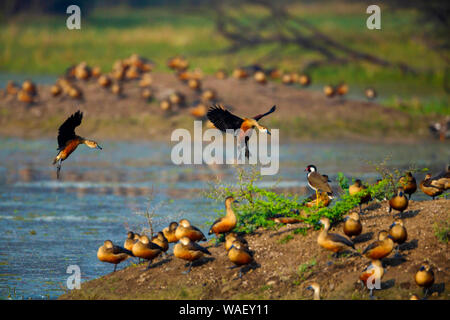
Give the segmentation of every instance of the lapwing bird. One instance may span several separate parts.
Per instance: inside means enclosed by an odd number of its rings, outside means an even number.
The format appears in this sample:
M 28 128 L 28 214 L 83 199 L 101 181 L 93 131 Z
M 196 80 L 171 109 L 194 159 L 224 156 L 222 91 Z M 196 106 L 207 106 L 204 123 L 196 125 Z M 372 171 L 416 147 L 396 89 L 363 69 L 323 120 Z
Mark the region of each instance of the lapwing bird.
M 313 299 L 314 300 L 320 300 L 320 286 L 317 282 L 313 282 L 307 287 L 305 288 L 308 290 L 312 290 L 314 292 Z
M 63 161 L 67 159 L 72 152 L 81 144 L 84 144 L 90 148 L 102 149 L 95 141 L 83 138 L 75 134 L 75 128 L 79 126 L 82 121 L 83 113 L 78 110 L 77 112 L 73 114 L 68 118 L 65 121 L 59 128 L 57 140 L 58 142 L 58 146 L 57 150 L 59 151 L 57 155 L 53 161 L 53 165 L 57 163 L 57 179 L 59 179 L 59 174 L 61 169 L 61 165 Z
M 431 174 L 427 173 L 424 179 L 424 180 L 421 181 L 419 185 L 420 189 L 427 195 L 432 197 L 433 201 L 437 195 L 438 196 L 442 194 L 444 190 L 445 189 L 441 188 L 441 184 L 434 182 L 431 177 Z
M 382 262 L 378 259 L 373 259 L 370 265 L 364 269 L 359 278 L 363 285 L 369 289 L 370 293 L 370 298 L 372 299 L 374 298 L 373 293 L 373 289 L 377 289 L 376 288 L 375 286 L 377 282 L 381 285 L 381 280 L 384 274 L 384 269 L 382 265 Z M 368 282 L 369 278 L 371 280 L 370 287 L 368 286 Z
M 205 248 L 188 238 L 189 237 L 183 236 L 179 241 L 174 247 L 174 256 L 181 259 L 189 261 L 189 269 L 182 273 L 185 274 L 191 272 L 192 262 L 201 259 L 205 254 L 210 255 L 212 254 Z
M 417 185 L 416 180 L 412 174 L 411 172 L 407 172 L 404 176 L 399 179 L 399 184 L 404 188 L 404 192 L 409 195 L 408 199 L 411 199 L 411 195 L 416 192 L 417 188 Z
M 427 297 L 429 289 L 431 288 L 434 283 L 434 273 L 431 267 L 428 263 L 423 263 L 418 272 L 415 275 L 415 281 L 417 285 L 425 289 L 425 297 Z
M 116 270 L 117 264 L 125 260 L 134 254 L 129 250 L 126 249 L 119 246 L 114 245 L 112 241 L 106 239 L 103 246 L 99 247 L 97 253 L 97 257 L 100 261 L 114 264 L 114 273 Z
M 232 207 L 232 203 L 238 203 L 232 196 L 225 198 L 226 215 L 216 220 L 212 225 L 210 229 L 208 234 L 212 234 L 214 233 L 217 237 L 221 234 L 227 233 L 233 230 L 237 223 L 237 218 L 235 213 Z
M 235 115 L 231 113 L 222 106 L 220 105 L 215 105 L 208 110 L 207 117 L 214 125 L 218 129 L 225 133 L 227 129 L 237 130 L 240 129 L 238 139 L 241 145 L 243 141 L 245 144 L 245 156 L 248 160 L 249 154 L 248 141 L 252 133 L 255 128 L 259 130 L 259 132 L 264 132 L 270 135 L 270 131 L 265 127 L 260 125 L 258 121 L 264 117 L 272 113 L 276 110 L 276 106 L 274 106 L 267 112 L 263 114 L 260 114 L 251 118 L 242 118 Z
M 318 193 L 319 191 L 326 192 L 330 198 L 330 199 L 334 198 L 332 196 L 332 190 L 329 184 L 328 183 L 329 180 L 327 175 L 321 175 L 317 170 L 316 166 L 312 165 L 308 165 L 304 172 L 308 172 L 307 177 L 308 184 L 310 188 L 311 188 L 315 191 L 316 195 L 317 203 L 317 208 L 319 205 L 319 198 Z

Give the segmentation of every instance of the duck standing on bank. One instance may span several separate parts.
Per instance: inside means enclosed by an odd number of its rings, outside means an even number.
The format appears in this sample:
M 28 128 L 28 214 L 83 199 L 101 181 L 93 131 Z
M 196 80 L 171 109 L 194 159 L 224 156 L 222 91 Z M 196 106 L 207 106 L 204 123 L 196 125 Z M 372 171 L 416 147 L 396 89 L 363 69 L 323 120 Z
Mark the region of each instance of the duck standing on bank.
M 404 188 L 404 192 L 409 195 L 409 200 L 411 199 L 411 195 L 416 192 L 417 188 L 417 185 L 416 180 L 412 174 L 411 172 L 407 172 L 404 176 L 399 179 L 399 184 Z
M 208 234 L 214 233 L 217 237 L 221 234 L 227 233 L 233 230 L 237 223 L 237 218 L 235 213 L 232 207 L 232 203 L 238 203 L 232 196 L 225 198 L 226 215 L 216 220 L 212 225 L 210 229 Z
M 134 256 L 132 252 L 126 249 L 119 246 L 115 246 L 111 240 L 105 240 L 103 246 L 98 248 L 97 255 L 98 259 L 103 262 L 114 263 L 114 273 L 116 270 L 117 264 L 127 259 L 131 256 Z
M 204 254 L 211 255 L 211 253 L 205 248 L 201 246 L 184 235 L 174 247 L 174 256 L 181 259 L 189 261 L 189 267 L 187 271 L 183 272 L 183 274 L 187 274 L 191 271 L 192 263 L 202 258 Z
M 318 244 L 322 247 L 333 252 L 337 258 L 338 253 L 343 251 L 346 249 L 351 248 L 355 250 L 354 244 L 351 240 L 346 237 L 339 234 L 333 233 L 328 233 L 330 226 L 330 222 L 328 218 L 322 217 L 319 222 L 324 226 L 323 230 L 319 234 L 317 240 Z
M 408 199 L 405 195 L 403 187 L 399 187 L 397 191 L 397 194 L 392 197 L 389 201 L 389 213 L 391 213 L 392 209 L 394 209 L 398 211 L 400 211 L 400 216 L 402 215 L 403 211 L 407 209 L 408 205 Z

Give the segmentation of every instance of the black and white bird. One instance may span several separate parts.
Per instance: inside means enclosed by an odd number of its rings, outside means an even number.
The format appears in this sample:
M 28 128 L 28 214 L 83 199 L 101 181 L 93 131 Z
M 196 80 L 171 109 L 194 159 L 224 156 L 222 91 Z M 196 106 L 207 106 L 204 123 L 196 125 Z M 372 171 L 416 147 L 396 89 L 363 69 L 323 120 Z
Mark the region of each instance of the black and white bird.
M 319 199 L 318 194 L 319 191 L 326 192 L 330 198 L 330 199 L 334 198 L 332 196 L 333 193 L 331 188 L 329 184 L 328 185 L 329 180 L 327 175 L 323 175 L 318 172 L 316 166 L 312 165 L 308 165 L 305 171 L 308 172 L 307 177 L 308 184 L 310 188 L 314 190 L 316 193 L 316 199 Z M 317 200 L 317 206 L 319 205 L 319 201 Z

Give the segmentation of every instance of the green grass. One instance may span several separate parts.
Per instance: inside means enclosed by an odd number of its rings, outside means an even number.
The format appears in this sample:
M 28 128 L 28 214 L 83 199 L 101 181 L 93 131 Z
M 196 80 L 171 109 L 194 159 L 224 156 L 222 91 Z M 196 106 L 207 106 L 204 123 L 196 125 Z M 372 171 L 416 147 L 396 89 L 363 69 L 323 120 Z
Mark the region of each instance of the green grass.
M 236 53 L 223 53 L 230 44 L 215 31 L 214 12 L 204 8 L 200 10 L 172 7 L 156 7 L 137 9 L 116 7 L 96 9 L 88 15 L 82 16 L 82 30 L 68 30 L 65 25 L 66 16 L 21 16 L 7 23 L 0 23 L 0 60 L 1 72 L 36 74 L 60 74 L 70 65 L 84 61 L 108 71 L 115 60 L 127 57 L 134 52 L 150 58 L 156 62 L 158 71 L 167 71 L 165 64 L 168 57 L 181 53 L 185 55 L 194 67 L 200 67 L 205 73 L 211 73 L 220 68 L 230 69 L 235 66 L 261 62 L 268 66 L 277 66 L 286 70 L 299 70 L 309 62 L 320 57 L 317 53 L 308 51 L 292 45 L 277 46 L 271 45 L 241 50 Z M 418 38 L 420 27 L 415 21 L 415 13 L 410 11 L 382 11 L 382 30 L 370 31 L 365 26 L 366 15 L 364 5 L 344 3 L 314 4 L 294 6 L 291 13 L 303 18 L 336 40 L 354 48 L 394 61 L 403 61 L 420 70 L 419 75 L 403 74 L 398 70 L 389 69 L 363 63 L 319 67 L 312 71 L 311 75 L 315 84 L 336 83 L 345 80 L 352 88 L 376 87 L 390 106 L 414 113 L 427 113 L 450 114 L 449 99 L 442 87 L 444 63 L 435 52 L 430 51 Z M 254 9 L 240 15 L 243 22 L 249 23 L 264 13 Z M 271 52 L 277 53 L 272 57 L 268 57 Z
M 449 242 L 450 236 L 450 221 L 441 221 L 441 224 L 435 223 L 434 226 L 435 235 L 439 241 L 446 244 Z

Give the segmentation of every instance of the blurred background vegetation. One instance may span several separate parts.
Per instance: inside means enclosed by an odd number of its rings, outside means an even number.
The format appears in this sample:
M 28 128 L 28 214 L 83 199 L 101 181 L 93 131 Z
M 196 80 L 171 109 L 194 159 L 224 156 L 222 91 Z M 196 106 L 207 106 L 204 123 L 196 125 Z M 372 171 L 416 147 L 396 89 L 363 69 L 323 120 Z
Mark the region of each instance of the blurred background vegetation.
M 292 0 L 273 1 L 261 0 L 228 1 L 208 0 L 113 0 L 84 0 L 80 1 L 62 0 L 38 1 L 3 0 L 0 4 L 0 73 L 61 74 L 69 66 L 83 61 L 109 71 L 114 61 L 136 53 L 154 60 L 159 71 L 167 71 L 166 62 L 168 58 L 177 54 L 185 54 L 192 66 L 201 68 L 205 73 L 212 73 L 221 67 L 226 69 L 255 63 L 291 71 L 308 72 L 316 84 L 346 82 L 355 88 L 373 86 L 382 90 L 387 98 L 385 103 L 397 108 L 406 108 L 413 112 L 450 114 L 449 103 L 450 80 L 449 61 L 449 1 L 409 1 L 403 0 L 377 1 L 381 8 L 381 30 L 368 30 L 366 25 L 368 1 Z M 67 30 L 66 25 L 66 8 L 73 3 L 79 5 L 82 13 L 81 30 Z

